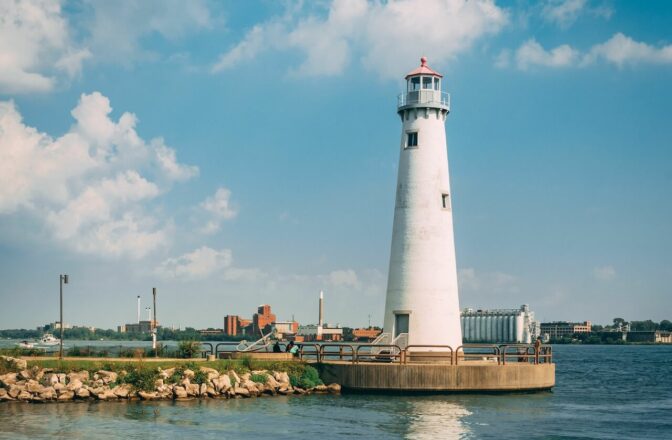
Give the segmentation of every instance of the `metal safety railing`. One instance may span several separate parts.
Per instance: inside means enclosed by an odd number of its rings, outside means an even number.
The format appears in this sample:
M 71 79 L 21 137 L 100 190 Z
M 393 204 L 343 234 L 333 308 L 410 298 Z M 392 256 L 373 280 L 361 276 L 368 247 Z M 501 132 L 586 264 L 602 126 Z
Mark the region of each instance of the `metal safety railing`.
M 504 365 L 508 363 L 516 362 L 521 363 L 521 362 L 537 364 L 544 363 L 552 363 L 552 347 L 547 345 L 540 346 L 538 351 L 536 350 L 534 345 L 524 344 L 508 344 L 500 346 L 501 357 L 501 361 Z
M 499 346 L 488 344 L 470 344 L 468 345 L 460 345 L 455 351 L 455 365 L 459 364 L 461 356 L 463 361 L 495 361 L 499 364 L 501 363 L 501 359 Z M 469 351 L 465 351 L 466 347 Z M 460 357 L 460 351 L 462 354 Z
M 385 345 L 363 344 L 356 347 L 353 363 L 356 363 L 364 361 L 387 362 L 401 362 L 402 354 L 402 349 L 397 345 Z
M 547 345 L 540 346 L 538 350 L 531 344 L 467 344 L 461 345 L 455 349 L 447 345 L 409 345 L 403 348 L 393 344 L 346 344 L 332 343 L 330 344 L 300 344 L 298 355 L 299 359 L 310 362 L 350 362 L 354 364 L 365 362 L 382 362 L 402 364 L 417 363 L 444 363 L 450 365 L 462 365 L 471 363 L 484 362 L 499 365 L 504 365 L 516 362 L 524 362 L 537 365 L 552 363 L 552 348 Z
M 429 361 L 434 362 L 446 362 L 453 366 L 454 360 L 454 352 L 451 346 L 445 345 L 408 345 L 403 352 L 401 362 L 405 364 L 409 362 L 425 362 Z M 439 349 L 436 351 L 433 349 Z
M 450 108 L 450 94 L 445 92 L 434 90 L 417 90 L 398 94 L 398 108 L 413 105 L 423 105 L 425 104 L 439 106 L 448 109 Z

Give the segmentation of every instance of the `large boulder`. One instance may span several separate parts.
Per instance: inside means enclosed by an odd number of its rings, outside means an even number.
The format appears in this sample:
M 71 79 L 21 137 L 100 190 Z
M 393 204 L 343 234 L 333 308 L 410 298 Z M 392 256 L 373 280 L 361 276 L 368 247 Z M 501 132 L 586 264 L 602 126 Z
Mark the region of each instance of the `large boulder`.
M 41 393 L 40 392 L 40 397 L 41 397 L 45 400 L 51 400 L 57 397 L 57 394 L 53 387 L 45 387 Z
M 119 375 L 115 372 L 103 370 L 101 370 L 96 373 L 106 386 L 108 384 L 116 381 Z
M 271 388 L 274 389 L 276 389 L 280 387 L 281 385 L 274 377 L 273 375 L 268 374 L 266 375 L 267 379 L 266 385 Z
M 209 380 L 219 377 L 219 373 L 216 369 L 207 367 L 201 367 L 200 370 L 205 373 L 206 373 Z
M 340 385 L 336 383 L 333 383 L 328 385 L 328 392 L 332 394 L 340 394 L 341 392 L 341 385 Z
M 129 395 L 131 391 L 131 387 L 127 384 L 123 384 L 112 389 L 111 391 L 119 398 L 128 398 Z
M 280 383 L 289 383 L 290 381 L 288 373 L 284 372 L 273 372 L 273 376 L 276 381 Z
M 228 372 L 228 374 L 233 382 L 236 384 L 240 384 L 242 382 L 240 376 L 234 371 L 232 370 Z
M 230 377 L 228 375 L 224 374 L 216 378 L 211 381 L 216 391 L 222 393 L 227 391 L 232 386 Z
M 251 395 L 250 391 L 248 389 L 236 386 L 236 387 L 233 388 L 233 390 L 235 394 L 236 395 L 244 397 L 250 397 Z
M 167 379 L 173 375 L 176 369 L 174 368 L 168 368 L 170 369 L 160 370 L 159 372 L 159 376 L 165 380 L 166 379 Z
M 82 371 L 76 372 L 71 372 L 67 374 L 67 378 L 68 382 L 71 382 L 75 380 L 78 380 L 83 383 L 87 382 L 90 378 L 90 374 L 89 371 L 83 370 Z
M 26 384 L 25 389 L 29 392 L 34 394 L 36 393 L 40 393 L 44 390 L 44 386 L 43 386 L 38 382 L 34 380 L 29 380 Z
M 33 375 L 31 371 L 27 369 L 23 369 L 25 370 L 20 371 L 18 375 L 18 377 L 22 380 L 28 380 L 33 378 Z
M 89 398 L 91 395 L 90 391 L 87 388 L 83 387 L 78 390 L 77 389 L 76 395 L 78 398 L 85 399 Z
M 75 392 L 83 386 L 83 385 L 82 381 L 77 377 L 73 377 L 75 378 L 70 379 L 69 383 L 65 386 L 67 390 Z
M 200 385 L 198 384 L 190 384 L 186 387 L 188 395 L 188 396 L 193 397 L 198 397 L 200 393 Z
M 12 357 L 8 356 L 0 356 L 0 359 L 2 359 L 12 366 L 14 368 L 19 370 L 23 370 L 27 369 L 27 361 L 22 359 Z
M 60 394 L 59 393 L 58 400 L 61 401 L 68 401 L 74 399 L 75 393 L 71 391 L 66 391 Z
M 155 392 L 153 392 L 139 391 L 138 394 L 143 400 L 156 400 L 157 398 L 157 393 Z
M 0 375 L 0 387 L 9 388 L 9 385 L 16 384 L 17 380 L 17 373 L 6 373 L 8 374 Z
M 186 378 L 191 379 L 195 376 L 195 372 L 193 370 L 189 369 L 185 369 L 183 372 L 183 377 Z
M 173 388 L 173 393 L 175 398 L 178 399 L 184 399 L 188 398 L 188 394 L 186 389 L 184 388 L 186 387 L 180 386 L 178 385 Z

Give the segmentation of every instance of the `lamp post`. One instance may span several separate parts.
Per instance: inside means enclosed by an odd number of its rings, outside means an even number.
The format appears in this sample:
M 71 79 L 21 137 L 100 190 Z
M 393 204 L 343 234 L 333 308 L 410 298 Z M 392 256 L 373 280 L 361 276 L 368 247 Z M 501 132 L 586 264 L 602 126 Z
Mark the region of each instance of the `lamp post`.
M 60 330 L 60 336 L 59 359 L 63 359 L 63 341 L 64 335 L 63 312 L 63 284 L 68 284 L 69 278 L 67 274 L 61 274 L 60 277 L 60 324 L 59 322 Z

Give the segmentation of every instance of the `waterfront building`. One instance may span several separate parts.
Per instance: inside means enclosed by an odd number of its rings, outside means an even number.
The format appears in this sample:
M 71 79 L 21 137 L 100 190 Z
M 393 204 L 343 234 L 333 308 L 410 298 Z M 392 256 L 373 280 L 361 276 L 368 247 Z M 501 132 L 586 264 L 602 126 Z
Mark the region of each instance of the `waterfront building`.
M 266 304 L 263 305 L 258 306 L 257 313 L 254 314 L 252 320 L 252 334 L 261 336 L 263 332 L 263 334 L 270 332 L 272 323 L 276 322 L 276 315 L 271 312 L 271 306 Z
M 627 332 L 626 337 L 626 341 L 630 342 L 657 343 L 672 344 L 672 332 L 668 331 L 654 330 L 656 331 L 633 331 Z
M 343 339 L 343 329 L 339 326 L 332 326 L 324 323 L 324 295 L 323 291 L 320 291 L 318 306 L 318 324 L 311 324 L 298 327 L 297 335 L 301 337 L 306 341 L 339 341 Z
M 370 328 L 357 328 L 352 330 L 352 336 L 354 341 L 371 341 L 377 338 L 381 334 L 382 330 L 378 328 L 368 327 Z
M 523 305 L 517 309 L 480 309 L 476 310 L 469 308 L 463 310 L 461 316 L 461 325 L 464 343 L 532 343 L 540 334 L 540 323 L 534 319 L 534 313 L 530 310 L 528 305 Z
M 155 329 L 159 327 L 158 321 L 150 320 L 141 321 L 137 323 L 131 323 L 118 326 L 117 329 L 119 333 L 151 333 Z
M 294 337 L 298 332 L 299 327 L 299 323 L 295 321 L 275 321 L 272 326 L 276 335 L 280 339 L 290 339 Z
M 427 66 L 427 59 L 422 57 L 420 66 L 406 75 L 406 89 L 399 97 L 397 111 L 401 121 L 401 137 L 399 145 L 399 163 L 384 320 L 384 342 L 400 345 L 448 345 L 455 348 L 462 345 L 452 210 L 452 194 L 450 189 L 445 124 L 450 108 L 449 95 L 442 91 L 442 75 Z
M 563 337 L 570 336 L 576 333 L 591 333 L 591 321 L 586 321 L 577 323 L 564 321 L 553 321 L 555 322 L 541 323 L 541 334 L 545 340 L 554 339 L 559 339 Z

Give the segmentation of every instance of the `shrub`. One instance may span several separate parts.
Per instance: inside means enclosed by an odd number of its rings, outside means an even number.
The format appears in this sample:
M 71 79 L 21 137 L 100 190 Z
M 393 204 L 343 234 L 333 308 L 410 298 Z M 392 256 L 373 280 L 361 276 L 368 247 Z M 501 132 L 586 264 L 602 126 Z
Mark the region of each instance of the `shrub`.
M 0 374 L 4 374 L 17 371 L 15 367 L 14 363 L 11 362 L 4 358 L 0 358 Z
M 250 370 L 256 369 L 254 367 L 255 363 L 252 358 L 248 355 L 242 357 L 241 362 L 242 366 L 247 369 Z
M 193 358 L 197 357 L 200 351 L 201 344 L 199 341 L 191 340 L 180 341 L 178 348 L 179 354 L 180 352 L 180 357 L 185 358 Z
M 209 383 L 209 381 L 207 373 L 199 369 L 195 371 L 195 376 L 191 379 L 191 383 L 201 384 L 205 383 Z
M 250 380 L 256 383 L 265 384 L 268 382 L 268 375 L 266 374 L 252 374 L 250 378 Z
M 290 375 L 290 383 L 294 386 L 298 386 L 302 388 L 312 388 L 323 383 L 324 382 L 320 379 L 318 371 L 312 366 L 306 365 L 303 372 L 300 376 L 296 374 Z
M 155 369 L 142 367 L 129 371 L 123 378 L 124 383 L 129 384 L 138 390 L 149 391 L 153 391 L 155 388 L 155 383 L 159 376 L 158 371 Z

